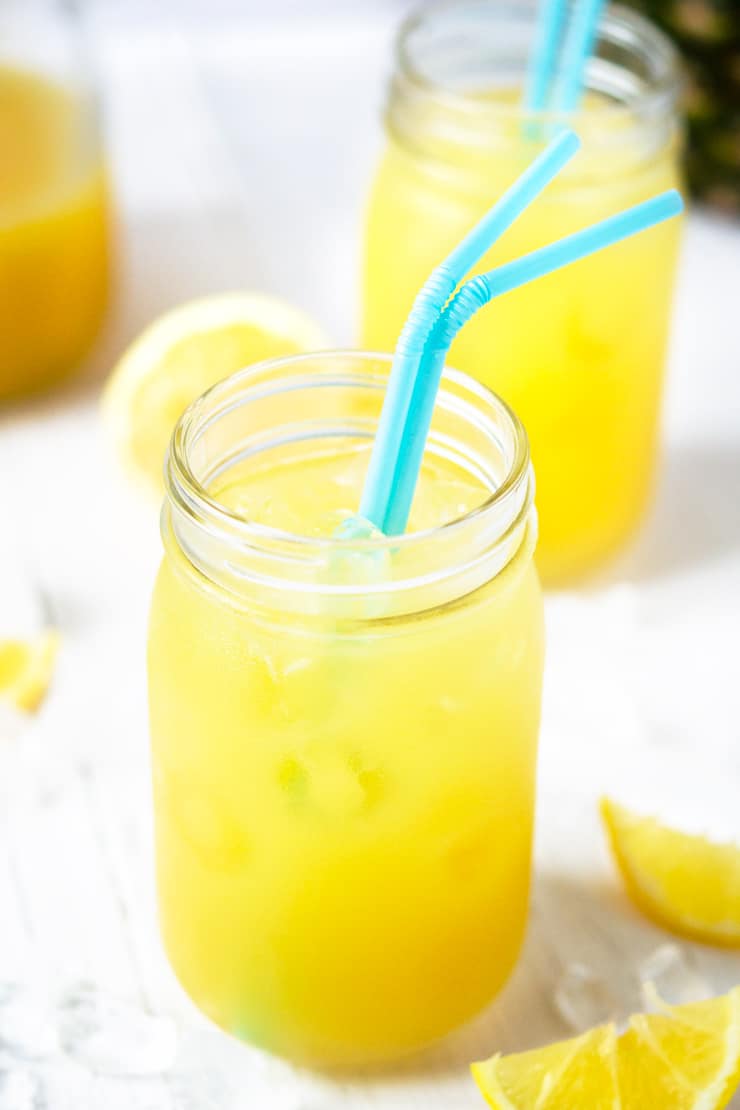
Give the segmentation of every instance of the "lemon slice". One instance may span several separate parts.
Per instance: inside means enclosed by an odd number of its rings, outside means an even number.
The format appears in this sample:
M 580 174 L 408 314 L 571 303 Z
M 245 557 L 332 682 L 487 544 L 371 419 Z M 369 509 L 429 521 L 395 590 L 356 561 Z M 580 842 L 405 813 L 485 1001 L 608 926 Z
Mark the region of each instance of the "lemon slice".
M 630 896 L 646 914 L 671 930 L 692 938 L 727 947 L 740 947 L 740 847 L 713 842 L 701 836 L 690 835 L 662 825 L 655 818 L 637 815 L 608 799 L 601 802 L 601 812 L 613 852 Z
M 119 455 L 132 476 L 155 493 L 161 492 L 163 460 L 174 425 L 188 404 L 215 383 L 242 368 L 262 360 L 317 349 L 326 345 L 320 328 L 302 312 L 277 299 L 253 293 L 227 293 L 187 303 L 160 317 L 128 348 L 114 369 L 103 396 L 104 417 Z
M 727 1105 L 740 1080 L 740 986 L 727 995 L 695 1004 L 663 1008 L 660 1013 L 633 1016 L 625 1033 L 619 1038 L 613 1025 L 597 1028 L 575 1039 L 508 1056 L 497 1055 L 484 1062 L 472 1065 L 473 1075 L 488 1104 L 496 1110 L 692 1110 L 719 1110 Z
M 521 1053 L 506 1056 L 496 1055 L 486 1061 L 473 1064 L 471 1070 L 478 1086 L 489 1105 L 497 1110 L 576 1110 L 580 1107 L 590 1110 L 619 1110 L 620 1104 L 617 1092 L 615 1049 L 616 1035 L 613 1026 L 605 1026 L 591 1031 L 577 1038 Z
M 34 640 L 0 640 L 0 699 L 25 712 L 34 712 L 43 701 L 51 679 L 59 643 L 59 633 L 50 629 Z
M 675 1007 L 663 1007 L 663 1013 L 633 1016 L 628 1031 L 618 1040 L 617 1073 L 622 1107 L 626 1110 L 639 1107 L 666 1108 L 673 1110 L 716 1110 L 727 1105 L 740 1081 L 740 986 L 724 997 Z

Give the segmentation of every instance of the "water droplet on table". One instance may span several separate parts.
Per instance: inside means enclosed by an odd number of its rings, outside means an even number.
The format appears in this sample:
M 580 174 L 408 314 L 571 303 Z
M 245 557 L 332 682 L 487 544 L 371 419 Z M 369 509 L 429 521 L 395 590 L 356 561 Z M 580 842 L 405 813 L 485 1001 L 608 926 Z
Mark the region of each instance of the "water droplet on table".
M 4 1110 L 37 1110 L 44 1105 L 40 1100 L 41 1090 L 40 1082 L 31 1072 L 18 1069 L 0 1070 L 0 1107 Z
M 69 986 L 59 999 L 56 1014 L 61 1048 L 69 1058 L 97 1073 L 112 1076 L 149 1076 L 163 1073 L 170 1069 L 176 1057 L 177 1037 L 175 1023 L 167 1017 L 152 1015 L 140 1007 L 102 991 L 87 983 L 82 982 Z
M 20 736 L 29 723 L 28 714 L 5 702 L 0 702 L 0 744 L 6 745 Z M 7 754 L 4 749 L 2 755 Z
M 215 1076 L 199 1076 L 194 1082 L 192 1078 L 186 1083 L 174 1081 L 172 1090 L 173 1110 L 236 1110 L 239 1105 L 237 1094 L 229 1089 Z
M 245 1098 L 243 1073 L 239 1070 L 239 1065 L 245 1066 L 243 1048 L 213 1029 L 182 1029 L 180 1049 L 175 1067 L 168 1077 L 168 1085 L 173 1101 L 173 1110 L 239 1110 L 252 1102 L 251 1098 Z
M 0 1062 L 6 1058 L 15 1063 L 42 1059 L 52 1054 L 57 1048 L 57 1037 L 54 1026 L 52 1011 L 45 998 L 31 986 L 12 981 L 2 981 L 0 985 Z
M 125 1078 L 98 1077 L 92 1080 L 88 1096 L 89 1110 L 146 1110 L 176 1110 L 177 1105 L 165 1081 L 140 1078 Z
M 677 945 L 669 942 L 658 947 L 638 964 L 638 975 L 642 990 L 643 1002 L 648 1009 L 655 1008 L 655 993 L 662 1002 L 674 1005 L 699 1001 L 711 997 L 714 992 L 698 970 L 693 959 L 688 952 Z M 645 989 L 649 983 L 652 990 Z
M 554 994 L 554 1005 L 561 1018 L 573 1032 L 580 1033 L 604 1023 L 617 1020 L 621 1017 L 623 1010 L 622 1000 L 607 981 L 597 973 L 581 963 L 572 963 L 567 965 L 556 986 Z

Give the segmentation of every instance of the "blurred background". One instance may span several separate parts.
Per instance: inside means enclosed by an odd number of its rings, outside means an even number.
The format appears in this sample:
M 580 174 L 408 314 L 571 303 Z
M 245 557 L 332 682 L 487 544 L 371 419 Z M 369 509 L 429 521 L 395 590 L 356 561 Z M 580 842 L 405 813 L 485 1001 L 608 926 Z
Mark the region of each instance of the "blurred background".
M 686 84 L 683 101 L 688 125 L 686 166 L 689 183 L 695 196 L 730 213 L 740 213 L 740 4 L 735 0 L 629 0 L 631 5 L 641 10 L 672 38 L 681 51 L 686 73 Z
M 685 109 L 689 128 L 688 174 L 693 192 L 727 211 L 740 211 L 740 8 L 735 0 L 625 0 L 626 4 L 644 13 L 673 39 L 683 55 L 686 71 Z M 267 7 L 251 1 L 219 0 L 211 5 L 202 0 L 165 0 L 154 7 L 139 0 L 89 0 L 89 10 L 113 23 L 126 24 L 142 23 L 166 27 L 176 15 L 179 26 L 185 20 L 202 30 L 205 25 L 215 26 L 227 20 L 231 26 L 277 23 L 303 29 L 318 25 L 373 25 L 386 19 L 394 23 L 411 9 L 425 6 L 425 0 L 413 5 L 407 0 L 319 0 L 307 5 L 297 0 L 282 0 Z
M 133 220 L 126 237 L 132 267 L 149 271 L 146 290 L 123 284 L 121 308 L 134 330 L 164 306 L 213 286 L 252 285 L 293 299 L 321 318 L 339 343 L 355 336 L 359 239 L 363 208 L 382 139 L 380 121 L 391 64 L 392 42 L 400 21 L 414 6 L 406 0 L 280 0 L 267 6 L 251 0 L 165 0 L 153 6 L 138 0 L 92 0 L 81 8 L 101 84 L 115 191 L 124 196 L 130 216 L 145 207 L 148 216 Z M 735 0 L 631 0 L 674 37 L 686 61 L 688 129 L 687 174 L 694 194 L 716 211 L 732 217 L 740 208 L 740 10 Z M 179 210 L 189 213 L 190 227 L 178 235 L 172 228 Z
M 322 321 L 337 342 L 351 342 L 356 334 L 359 239 L 363 210 L 382 140 L 382 113 L 392 62 L 392 45 L 399 23 L 413 6 L 406 0 L 279 0 L 266 6 L 253 0 L 163 0 L 155 5 L 138 0 L 91 0 L 56 4 L 42 0 L 4 0 L 0 8 L 0 43 L 23 39 L 18 58 L 23 62 L 28 40 L 44 66 L 70 33 L 83 45 L 74 72 L 89 66 L 102 110 L 102 131 L 117 231 L 115 289 L 105 342 L 91 372 L 99 377 L 126 339 L 166 306 L 213 288 L 254 287 L 295 300 Z M 685 57 L 688 124 L 687 174 L 694 194 L 715 211 L 731 216 L 740 206 L 740 13 L 736 0 L 631 0 L 672 35 Z M 80 320 L 80 332 L 92 330 L 92 322 Z

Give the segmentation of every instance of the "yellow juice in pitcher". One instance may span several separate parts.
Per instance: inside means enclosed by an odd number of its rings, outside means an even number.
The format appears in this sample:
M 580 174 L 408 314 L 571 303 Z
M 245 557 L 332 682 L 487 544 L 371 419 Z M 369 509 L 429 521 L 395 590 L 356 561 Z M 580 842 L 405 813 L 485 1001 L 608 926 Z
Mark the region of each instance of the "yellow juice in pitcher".
M 108 293 L 108 230 L 105 180 L 96 139 L 86 115 L 88 108 L 71 89 L 28 71 L 0 66 L 0 337 L 0 398 L 20 394 L 51 384 L 73 370 L 89 348 L 99 328 Z
M 676 220 L 492 301 L 460 332 L 448 361 L 493 388 L 517 410 L 528 431 L 537 478 L 540 537 L 537 560 L 545 581 L 564 581 L 597 565 L 632 534 L 649 501 L 656 457 L 664 367 L 679 234 Z M 402 37 L 388 115 L 389 142 L 371 193 L 364 251 L 363 346 L 380 349 L 393 347 L 416 293 L 429 273 L 529 164 L 542 147 L 531 135 L 546 134 L 553 123 L 526 117 L 519 106 L 522 90 L 494 84 L 506 78 L 505 60 L 496 55 L 502 4 L 464 1 L 413 20 Z M 673 51 L 645 21 L 626 12 L 606 17 L 601 52 L 612 66 L 591 71 L 602 78 L 571 122 L 583 143 L 576 158 L 501 238 L 477 268 L 483 271 L 536 249 L 678 184 L 676 132 L 668 76 Z M 638 61 L 661 71 L 653 77 L 646 67 L 645 90 L 633 79 L 632 101 L 606 95 L 620 63 L 628 71 L 630 46 Z
M 178 462 L 164 521 L 166 555 L 152 602 L 149 668 L 159 898 L 165 946 L 181 982 L 201 1008 L 226 1030 L 298 1061 L 339 1064 L 398 1056 L 438 1037 L 482 1008 L 504 983 L 522 942 L 528 895 L 543 644 L 540 590 L 532 560 L 531 482 L 519 465 L 519 506 L 500 505 L 488 481 L 441 450 L 428 455 L 414 504 L 409 536 L 355 551 L 332 540 L 338 524 L 356 511 L 369 453 L 368 440 L 352 433 L 352 398 L 348 394 L 346 436 L 312 438 L 346 384 L 342 385 L 286 392 L 283 400 L 305 419 L 305 440 L 290 421 L 288 439 L 270 413 L 274 447 L 236 463 L 228 476 L 212 456 L 219 477 L 208 489 L 209 522 L 180 516 L 181 466 Z M 349 354 L 343 365 L 373 365 Z M 234 421 L 233 404 L 218 420 Z M 338 356 L 311 356 L 317 366 Z M 200 444 L 197 465 L 209 469 Z M 214 411 L 213 393 L 200 414 Z M 251 537 L 241 553 L 236 536 Z

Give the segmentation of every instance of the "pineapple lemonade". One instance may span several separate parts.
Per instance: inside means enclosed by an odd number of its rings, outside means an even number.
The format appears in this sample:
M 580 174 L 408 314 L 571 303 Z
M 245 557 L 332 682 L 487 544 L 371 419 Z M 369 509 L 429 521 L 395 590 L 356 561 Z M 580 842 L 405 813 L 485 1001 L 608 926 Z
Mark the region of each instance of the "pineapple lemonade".
M 51 384 L 69 373 L 87 352 L 100 326 L 108 295 L 108 229 L 107 190 L 91 107 L 83 95 L 71 87 L 25 69 L 0 66 L 0 337 L 0 399 Z
M 537 563 L 546 582 L 568 579 L 596 566 L 632 533 L 649 500 L 656 453 L 664 362 L 679 232 L 678 220 L 670 222 L 497 299 L 465 327 L 452 346 L 449 362 L 497 391 L 520 415 L 530 438 L 536 474 L 540 535 Z M 378 350 L 393 347 L 416 292 L 430 272 L 532 160 L 554 125 L 544 117 L 525 117 L 521 108 L 521 90 L 535 17 L 533 4 L 508 5 L 499 0 L 458 0 L 418 15 L 402 30 L 387 114 L 388 143 L 370 199 L 365 245 L 363 343 Z M 668 41 L 639 15 L 616 8 L 603 18 L 597 57 L 590 61 L 587 76 L 589 90 L 582 111 L 568 121 L 582 139 L 582 151 L 479 263 L 478 270 L 486 271 L 677 185 L 676 58 Z
M 163 532 L 166 552 L 151 604 L 149 671 L 159 901 L 165 949 L 182 984 L 202 1010 L 227 1031 L 292 1059 L 317 1064 L 348 1064 L 394 1057 L 431 1041 L 481 1010 L 506 980 L 522 942 L 527 907 L 543 650 L 542 599 L 532 556 L 537 532 L 526 435 L 516 417 L 496 396 L 463 375 L 448 371 L 443 380 L 408 532 L 403 536 L 337 540 L 336 527 L 356 512 L 390 365 L 386 356 L 332 353 L 267 362 L 227 379 L 190 407 L 175 431 L 168 466 Z

